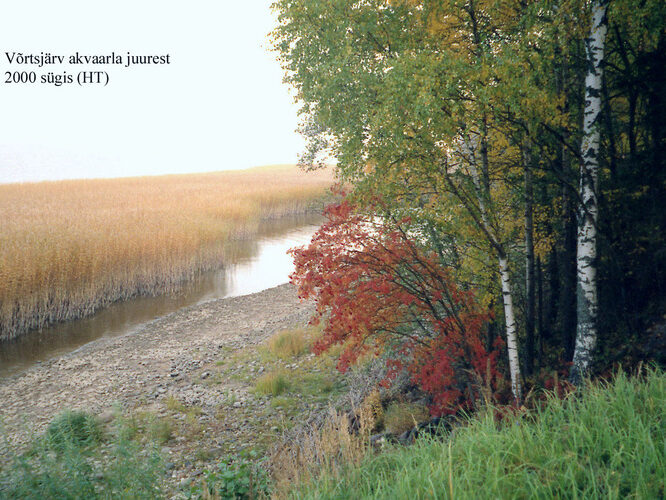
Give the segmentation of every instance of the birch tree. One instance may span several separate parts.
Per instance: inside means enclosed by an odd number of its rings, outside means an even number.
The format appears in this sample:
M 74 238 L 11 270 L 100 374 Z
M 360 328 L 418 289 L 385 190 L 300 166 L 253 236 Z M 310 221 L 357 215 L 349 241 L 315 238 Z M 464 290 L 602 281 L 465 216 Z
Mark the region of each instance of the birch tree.
M 581 203 L 577 239 L 577 324 L 576 341 L 570 377 L 573 384 L 580 384 L 584 376 L 588 373 L 597 339 L 598 290 L 597 283 L 597 257 L 598 185 L 600 133 L 599 122 L 601 113 L 602 77 L 605 39 L 607 31 L 607 14 L 608 0 L 595 0 L 592 9 L 592 21 L 589 35 L 585 41 L 587 65 L 587 72 L 585 82 L 585 98 L 583 136 L 581 147 L 580 192 Z
M 480 134 L 466 134 L 453 150 L 453 156 L 462 159 L 462 161 L 453 161 L 454 172 L 467 171 L 472 181 L 474 197 L 466 193 L 462 184 L 454 182 L 450 164 L 445 167 L 443 173 L 447 180 L 448 188 L 465 208 L 470 216 L 490 245 L 497 258 L 501 289 L 502 303 L 505 319 L 505 332 L 512 391 L 516 402 L 522 401 L 522 385 L 518 346 L 518 331 L 514 306 L 514 295 L 512 290 L 508 254 L 500 226 L 490 208 L 493 198 L 490 181 L 483 181 L 490 178 L 489 168 L 487 127 L 482 127 Z
M 503 107 L 507 97 L 498 90 L 494 54 L 507 40 L 515 44 L 508 31 L 517 32 L 515 9 L 523 8 L 519 2 L 501 6 L 490 0 L 463 2 L 395 2 L 373 1 L 356 3 L 345 1 L 284 0 L 277 3 L 282 23 L 276 34 L 277 46 L 282 54 L 287 75 L 304 104 L 303 113 L 323 126 L 330 138 L 342 177 L 353 184 L 357 193 L 378 196 L 430 216 L 439 224 L 446 224 L 455 212 L 455 238 L 462 246 L 484 249 L 476 256 L 492 265 L 497 283 L 490 287 L 501 292 L 512 389 L 515 399 L 520 402 L 522 394 L 518 344 L 518 324 L 514 307 L 509 250 L 521 219 L 513 210 L 509 177 L 523 174 L 518 148 L 512 148 L 493 119 L 493 103 Z

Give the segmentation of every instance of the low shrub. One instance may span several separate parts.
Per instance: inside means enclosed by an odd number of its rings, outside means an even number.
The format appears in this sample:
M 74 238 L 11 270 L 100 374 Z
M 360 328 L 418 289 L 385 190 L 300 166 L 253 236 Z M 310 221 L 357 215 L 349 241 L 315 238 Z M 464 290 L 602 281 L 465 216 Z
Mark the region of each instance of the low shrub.
M 113 441 L 106 443 L 102 441 L 98 424 L 91 416 L 82 412 L 65 412 L 54 419 L 43 436 L 36 438 L 27 454 L 9 450 L 10 454 L 0 468 L 0 498 L 36 500 L 49 499 L 105 499 L 114 498 L 153 499 L 162 497 L 160 481 L 165 471 L 157 448 L 126 439 L 133 431 L 122 428 L 126 424 L 120 419 L 113 433 Z
M 237 500 L 263 498 L 267 498 L 270 492 L 269 487 L 269 476 L 265 469 L 259 464 L 256 452 L 252 451 L 238 455 L 222 459 L 214 470 L 204 472 L 204 478 L 202 482 L 194 486 L 190 492 L 190 498 L 213 499 L 230 499 Z

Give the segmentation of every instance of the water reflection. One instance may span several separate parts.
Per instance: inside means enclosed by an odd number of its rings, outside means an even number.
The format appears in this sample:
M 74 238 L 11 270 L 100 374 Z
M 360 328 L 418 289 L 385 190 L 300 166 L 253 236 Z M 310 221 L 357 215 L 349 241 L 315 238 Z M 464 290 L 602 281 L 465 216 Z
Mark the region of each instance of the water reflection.
M 0 377 L 4 377 L 21 371 L 36 363 L 70 352 L 96 339 L 127 334 L 139 328 L 142 324 L 187 306 L 221 298 L 251 294 L 287 282 L 294 264 L 286 252 L 290 248 L 307 243 L 321 222 L 321 217 L 316 215 L 302 215 L 261 222 L 257 239 L 236 241 L 232 243 L 234 262 L 223 269 L 206 273 L 186 285 L 179 293 L 154 297 L 139 297 L 130 301 L 113 304 L 90 317 L 60 324 L 39 331 L 31 332 L 11 342 L 0 345 Z

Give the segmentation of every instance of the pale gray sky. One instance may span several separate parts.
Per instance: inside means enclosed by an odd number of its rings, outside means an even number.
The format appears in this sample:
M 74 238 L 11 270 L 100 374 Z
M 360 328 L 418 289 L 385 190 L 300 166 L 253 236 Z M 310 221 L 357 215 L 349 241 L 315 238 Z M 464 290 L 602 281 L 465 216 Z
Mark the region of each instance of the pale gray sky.
M 296 108 L 286 86 L 281 82 L 283 74 L 265 36 L 276 23 L 269 8 L 272 0 L 179 0 L 25 0 L 3 1 L 0 24 L 0 183 L 69 178 L 132 176 L 244 168 L 256 165 L 295 162 L 303 142 L 295 130 L 297 125 Z M 69 66 L 31 67 L 9 66 L 5 52 L 39 53 L 43 51 L 67 56 L 77 51 L 90 55 L 121 54 L 154 55 L 171 54 L 171 65 L 125 68 L 117 66 L 84 68 L 108 70 L 111 82 L 105 87 L 56 86 L 45 84 L 4 84 L 8 69 L 75 74 L 80 69 Z

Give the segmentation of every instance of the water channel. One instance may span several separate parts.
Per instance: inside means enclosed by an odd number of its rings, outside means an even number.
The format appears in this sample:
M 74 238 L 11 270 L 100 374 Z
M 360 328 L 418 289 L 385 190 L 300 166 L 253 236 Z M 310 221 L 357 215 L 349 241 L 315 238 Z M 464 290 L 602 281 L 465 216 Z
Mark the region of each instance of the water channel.
M 205 273 L 186 285 L 177 293 L 152 297 L 139 297 L 129 301 L 115 303 L 90 317 L 59 324 L 37 331 L 30 332 L 11 342 L 0 344 L 0 378 L 21 372 L 35 364 L 75 350 L 86 344 L 99 338 L 125 335 L 135 331 L 147 322 L 188 306 L 223 298 L 250 294 L 285 283 L 293 269 L 292 258 L 286 253 L 288 249 L 307 244 L 323 219 L 320 215 L 310 215 L 292 216 L 261 222 L 256 239 L 234 241 L 236 260 L 221 269 Z

